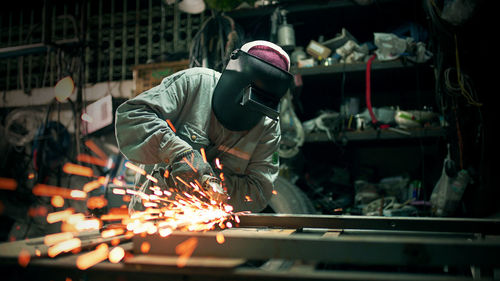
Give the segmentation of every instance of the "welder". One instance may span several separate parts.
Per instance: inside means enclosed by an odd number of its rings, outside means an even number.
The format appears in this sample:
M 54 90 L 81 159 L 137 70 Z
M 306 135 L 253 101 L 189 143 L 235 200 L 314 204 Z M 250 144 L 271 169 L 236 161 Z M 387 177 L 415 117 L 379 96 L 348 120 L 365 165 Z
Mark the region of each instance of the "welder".
M 279 110 L 280 101 L 290 86 L 294 77 L 289 73 L 290 61 L 286 52 L 277 45 L 267 41 L 257 40 L 245 44 L 231 53 L 230 59 L 221 73 L 208 68 L 196 67 L 177 72 L 163 79 L 160 84 L 126 101 L 117 108 L 115 128 L 117 142 L 121 151 L 129 161 L 143 166 L 145 170 L 160 181 L 157 185 L 163 188 L 174 185 L 181 189 L 189 182 L 219 186 L 220 200 L 232 205 L 235 211 L 260 212 L 266 207 L 273 191 L 273 183 L 277 177 L 279 168 L 277 149 L 280 141 Z M 129 207 L 131 211 L 141 209 L 140 199 L 137 195 L 132 200 Z M 143 192 L 147 192 L 148 181 L 143 178 L 137 180 Z M 222 165 L 214 165 L 216 160 Z

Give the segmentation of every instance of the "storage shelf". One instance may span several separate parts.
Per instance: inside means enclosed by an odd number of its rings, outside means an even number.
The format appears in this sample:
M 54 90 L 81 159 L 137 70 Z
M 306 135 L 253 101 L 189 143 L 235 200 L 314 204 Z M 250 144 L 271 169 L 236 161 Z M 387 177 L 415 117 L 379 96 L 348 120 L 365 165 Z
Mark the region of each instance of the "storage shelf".
M 326 133 L 321 132 L 306 134 L 306 142 L 316 142 L 341 141 L 353 141 L 376 140 L 405 139 L 430 138 L 442 137 L 445 136 L 445 129 L 441 127 L 431 127 L 429 128 L 396 129 L 399 131 L 391 129 L 381 129 L 383 130 L 368 129 L 360 131 L 347 131 L 334 135 L 334 139 L 330 139 Z
M 291 68 L 290 72 L 293 74 L 299 74 L 303 76 L 310 76 L 319 75 L 340 73 L 345 72 L 357 72 L 366 70 L 366 63 L 355 63 L 343 64 L 339 63 L 328 66 L 318 66 L 298 68 L 296 67 Z M 392 61 L 376 61 L 372 63 L 371 70 L 397 69 L 412 67 L 417 66 L 416 64 L 405 64 L 400 60 L 396 60 Z

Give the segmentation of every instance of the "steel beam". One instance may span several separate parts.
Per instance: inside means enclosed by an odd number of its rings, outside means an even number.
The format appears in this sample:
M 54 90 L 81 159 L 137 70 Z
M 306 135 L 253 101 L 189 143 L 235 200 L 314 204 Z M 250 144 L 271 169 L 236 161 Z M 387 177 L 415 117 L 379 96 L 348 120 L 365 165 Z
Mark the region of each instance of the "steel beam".
M 270 227 L 299 229 L 304 228 L 348 229 L 382 230 L 405 231 L 449 232 L 450 233 L 476 233 L 488 235 L 500 235 L 500 220 L 488 219 L 448 218 L 394 217 L 347 216 L 339 215 L 308 215 L 266 214 L 239 215 L 241 227 Z
M 441 238 L 375 237 L 340 237 L 322 236 L 307 234 L 279 235 L 252 231 L 244 232 L 240 231 L 230 232 L 224 231 L 225 243 L 219 244 L 216 240 L 217 232 L 211 231 L 206 233 L 176 232 L 165 238 L 158 235 L 136 235 L 133 239 L 133 251 L 138 254 L 142 253 L 140 248 L 145 241 L 151 245 L 148 254 L 177 256 L 176 247 L 188 239 L 195 239 L 196 247 L 191 256 L 207 257 L 242 258 L 252 260 L 283 259 L 322 262 L 338 264 L 371 265 L 412 266 L 452 266 L 469 265 L 500 266 L 500 260 L 497 255 L 500 251 L 500 241 L 460 239 Z

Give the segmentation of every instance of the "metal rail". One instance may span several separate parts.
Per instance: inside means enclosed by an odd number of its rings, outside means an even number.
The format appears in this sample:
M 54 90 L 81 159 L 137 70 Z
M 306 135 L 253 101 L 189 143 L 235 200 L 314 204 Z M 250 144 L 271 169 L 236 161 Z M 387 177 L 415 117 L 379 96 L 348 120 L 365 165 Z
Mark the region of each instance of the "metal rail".
M 475 233 L 487 235 L 500 235 L 500 220 L 488 219 L 453 218 L 389 217 L 352 216 L 332 215 L 304 215 L 272 214 L 251 214 L 240 216 L 240 227 L 267 227 L 296 229 L 309 228 L 344 229 L 383 230 L 400 231 L 417 231 L 438 232 L 461 233 Z
M 216 239 L 217 232 L 212 231 L 204 233 L 175 232 L 166 238 L 155 235 L 142 236 L 137 234 L 133 239 L 133 253 L 141 254 L 141 246 L 145 241 L 151 245 L 148 255 L 158 255 L 177 256 L 176 247 L 181 243 L 189 239 L 194 239 L 196 247 L 191 255 L 194 257 L 239 258 L 253 260 L 281 259 L 357 265 L 404 266 L 432 267 L 447 266 L 462 266 L 477 265 L 499 267 L 500 263 L 498 256 L 500 245 L 499 241 L 461 239 L 451 238 L 390 237 L 337 237 L 303 234 L 281 235 L 251 231 L 245 232 L 224 232 L 225 242 L 220 245 Z

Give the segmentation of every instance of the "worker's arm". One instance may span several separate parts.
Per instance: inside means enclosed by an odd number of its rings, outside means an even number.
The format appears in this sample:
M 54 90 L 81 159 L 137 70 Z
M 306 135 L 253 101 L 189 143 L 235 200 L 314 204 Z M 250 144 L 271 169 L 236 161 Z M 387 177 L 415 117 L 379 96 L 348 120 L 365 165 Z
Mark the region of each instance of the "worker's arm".
M 260 212 L 267 206 L 272 195 L 274 181 L 276 180 L 279 170 L 279 165 L 276 152 L 277 154 L 280 138 L 280 133 L 279 122 L 272 122 L 272 126 L 269 127 L 264 136 L 260 141 L 250 159 L 245 173 L 242 175 L 235 173 L 228 168 L 224 168 L 224 181 L 227 188 L 230 198 L 228 203 L 233 206 L 235 211 L 244 211 Z
M 187 78 L 181 73 L 177 73 L 164 79 L 161 84 L 127 101 L 118 107 L 116 113 L 115 129 L 117 142 L 121 151 L 129 160 L 143 164 L 153 164 L 172 161 L 178 154 L 191 148 L 189 144 L 179 138 L 175 134 L 166 121 L 168 119 L 174 121 L 184 105 L 186 100 L 187 86 Z

